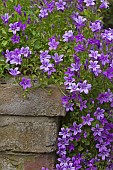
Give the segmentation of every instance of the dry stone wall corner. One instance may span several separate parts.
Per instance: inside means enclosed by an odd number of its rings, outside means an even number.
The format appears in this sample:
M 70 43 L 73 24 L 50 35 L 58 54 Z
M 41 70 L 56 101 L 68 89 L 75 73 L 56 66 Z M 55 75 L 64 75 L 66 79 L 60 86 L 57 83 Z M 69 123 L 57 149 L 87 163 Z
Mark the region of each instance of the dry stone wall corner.
M 22 91 L 19 86 L 10 84 L 6 84 L 4 85 L 0 85 L 0 170 L 41 170 L 42 165 L 43 166 L 47 167 L 53 170 L 56 159 L 55 150 L 56 152 L 56 142 L 58 134 L 58 131 L 60 127 L 60 120 L 62 116 L 65 116 L 65 111 L 61 104 L 60 100 L 62 95 L 57 87 L 49 86 L 45 89 L 38 88 L 32 89 L 28 96 L 25 100 L 22 96 Z M 51 93 L 48 92 L 51 90 Z

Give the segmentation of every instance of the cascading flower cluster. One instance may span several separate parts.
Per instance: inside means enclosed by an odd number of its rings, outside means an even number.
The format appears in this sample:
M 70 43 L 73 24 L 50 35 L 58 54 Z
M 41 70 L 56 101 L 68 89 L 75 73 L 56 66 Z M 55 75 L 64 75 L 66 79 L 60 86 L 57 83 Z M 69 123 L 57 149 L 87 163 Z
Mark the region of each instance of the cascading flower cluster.
M 8 71 L 13 76 L 18 78 L 21 75 L 26 75 L 23 70 L 28 68 L 33 77 L 38 77 L 43 76 L 42 81 L 48 84 L 49 80 L 53 80 L 57 84 L 59 83 L 65 85 L 65 94 L 62 98 L 62 104 L 65 108 L 67 112 L 67 116 L 70 116 L 66 124 L 59 133 L 58 142 L 58 162 L 55 168 L 57 170 L 77 170 L 81 169 L 92 170 L 102 169 L 109 170 L 113 169 L 113 89 L 112 87 L 113 83 L 113 29 L 104 29 L 99 11 L 108 8 L 109 2 L 105 0 L 78 0 L 74 1 L 68 0 L 56 0 L 48 1 L 44 0 L 43 2 L 32 2 L 31 5 L 32 13 L 23 12 L 20 4 L 14 8 L 18 21 L 14 20 L 12 23 L 13 18 L 8 12 L 1 16 L 4 26 L 8 29 L 10 34 L 14 33 L 11 39 L 14 46 L 5 52 L 3 53 L 7 63 L 10 67 Z M 24 90 L 29 89 L 32 85 L 32 80 L 29 78 L 22 77 L 20 84 Z M 28 35 L 28 38 L 24 39 L 24 35 Z M 31 37 L 28 32 L 30 31 L 31 26 Z M 43 167 L 42 170 L 49 170 Z M 24 19 L 19 19 L 24 15 Z
M 22 59 L 25 58 L 29 58 L 31 53 L 30 49 L 29 48 L 30 47 L 23 47 L 20 49 L 17 48 L 13 51 L 6 50 L 5 56 L 7 64 L 9 61 L 10 65 L 14 65 L 18 66 L 22 64 Z M 30 88 L 31 86 L 31 81 L 30 79 L 22 78 L 22 82 L 20 82 L 20 84 L 23 88 L 25 90 L 26 88 Z M 11 68 L 10 67 L 9 72 L 12 76 L 16 76 L 22 73 L 18 70 L 20 68 L 18 67 L 14 67 L 16 68 Z
M 31 53 L 31 50 L 30 52 L 29 47 L 24 47 L 26 48 L 23 47 L 20 49 L 17 48 L 13 51 L 6 50 L 5 59 L 6 57 L 6 62 L 9 62 L 10 64 L 21 65 L 22 63 L 22 56 L 25 58 L 29 58 Z
M 13 23 L 9 24 L 10 29 L 9 27 L 9 29 L 12 33 L 13 31 L 13 36 L 11 38 L 13 44 L 21 42 L 20 41 L 20 36 L 17 35 L 17 31 L 18 32 L 22 30 L 23 32 L 26 28 L 26 24 L 22 24 L 22 22 L 20 21 L 18 22 L 16 22 L 12 24 Z

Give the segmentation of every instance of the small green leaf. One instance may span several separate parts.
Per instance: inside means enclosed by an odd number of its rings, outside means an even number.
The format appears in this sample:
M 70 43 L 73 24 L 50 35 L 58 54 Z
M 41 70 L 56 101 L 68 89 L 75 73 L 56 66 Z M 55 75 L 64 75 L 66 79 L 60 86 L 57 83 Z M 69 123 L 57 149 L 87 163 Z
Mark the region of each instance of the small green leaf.
M 84 148 L 81 146 L 79 146 L 78 149 L 79 151 L 83 151 Z
M 5 47 L 7 45 L 8 41 L 4 40 L 3 40 L 1 44 Z

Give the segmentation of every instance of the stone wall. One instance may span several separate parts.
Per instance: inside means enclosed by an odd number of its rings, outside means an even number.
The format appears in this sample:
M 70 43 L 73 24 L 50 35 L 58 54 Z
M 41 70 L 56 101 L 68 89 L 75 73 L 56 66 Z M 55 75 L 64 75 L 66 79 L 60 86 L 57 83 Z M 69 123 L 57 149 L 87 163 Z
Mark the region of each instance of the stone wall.
M 58 88 L 51 86 L 44 89 L 39 88 L 35 88 L 31 90 L 26 99 L 22 96 L 23 91 L 21 90 L 19 86 L 10 84 L 0 85 L 0 170 L 41 170 L 42 165 L 43 166 L 47 167 L 53 170 L 56 159 L 55 150 L 56 152 L 56 141 L 58 134 L 59 129 L 61 125 L 61 116 L 65 116 L 65 112 L 61 105 L 61 94 Z

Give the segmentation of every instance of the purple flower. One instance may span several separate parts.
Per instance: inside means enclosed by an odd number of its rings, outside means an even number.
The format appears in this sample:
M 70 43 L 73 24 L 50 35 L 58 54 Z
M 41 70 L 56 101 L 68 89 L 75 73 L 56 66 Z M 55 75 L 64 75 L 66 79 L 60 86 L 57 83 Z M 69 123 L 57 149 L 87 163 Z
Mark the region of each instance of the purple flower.
M 89 70 L 90 69 L 92 69 L 93 72 L 96 72 L 97 69 L 100 69 L 100 65 L 96 65 L 98 64 L 98 61 L 94 61 L 90 60 Z
M 47 10 L 51 13 L 54 9 L 54 4 L 55 4 L 54 0 L 53 1 L 49 3 L 46 1 L 46 3 L 45 3 L 47 7 Z
M 14 54 L 17 55 L 21 56 L 21 50 L 17 48 L 14 50 Z
M 109 8 L 109 2 L 106 0 L 101 0 L 102 3 L 99 8 Z
M 95 75 L 95 77 L 96 75 L 97 77 L 100 72 L 101 74 L 100 65 L 98 65 L 98 61 L 94 61 L 90 60 L 90 65 L 88 67 Z
M 103 76 L 104 74 L 107 78 L 111 80 L 112 78 L 113 80 L 113 68 L 111 67 L 109 68 L 107 68 L 107 70 L 103 72 Z
M 52 49 L 56 50 L 59 43 L 60 42 L 57 42 L 54 36 L 51 38 L 49 38 L 50 42 L 48 43 L 49 47 L 49 50 L 53 50 Z
M 40 170 L 50 170 L 48 168 L 42 167 L 42 169 Z
M 95 0 L 84 0 L 84 1 L 86 4 L 86 6 L 91 6 L 95 5 Z
M 82 64 L 78 63 L 71 63 L 71 68 L 72 66 L 71 71 L 77 71 L 75 72 L 79 71 Z
M 41 9 L 40 12 L 39 17 L 44 18 L 48 16 L 48 10 L 46 9 Z
M 104 140 L 98 142 L 101 142 L 98 144 L 96 144 L 96 148 L 98 148 L 100 153 L 101 152 L 103 151 L 101 150 L 106 150 L 106 148 L 107 150 L 106 145 L 109 145 L 106 143 L 102 141 Z
M 86 20 L 87 19 L 82 17 L 84 16 L 77 15 L 76 16 L 72 16 L 73 20 L 74 20 L 75 24 L 77 27 L 78 28 L 79 28 L 85 25 L 84 23 Z
M 110 149 L 104 149 L 97 155 L 103 158 L 101 159 L 104 160 L 105 160 L 107 156 L 108 158 L 109 156 Z
M 26 17 L 26 12 L 24 12 L 24 17 Z
M 20 36 L 17 36 L 15 33 L 11 38 L 13 44 L 21 42 L 20 41 Z
M 65 103 L 67 104 L 63 105 L 66 109 L 66 112 L 70 111 L 68 110 L 72 111 L 74 110 L 73 106 L 74 108 L 74 103 Z
M 66 156 L 64 155 L 60 158 L 58 158 L 58 162 L 59 161 L 61 166 L 67 166 L 70 160 L 70 158 L 66 158 Z
M 97 100 L 99 100 L 101 104 L 105 102 L 108 102 L 106 103 L 111 102 L 113 101 L 113 94 L 110 90 L 109 88 L 108 91 L 109 92 L 100 93 L 98 96 Z
M 82 12 L 84 9 L 83 1 L 85 0 L 77 0 L 77 2 L 78 2 L 76 6 L 79 11 Z
M 70 76 L 74 76 L 74 71 L 72 71 L 70 67 L 68 67 L 66 72 L 65 73 L 65 74 Z
M 101 61 L 103 66 L 107 64 L 105 63 L 109 63 L 109 55 L 107 55 L 101 54 L 99 57 L 99 61 Z
M 23 54 L 25 58 L 29 58 L 31 53 L 30 49 L 28 48 L 30 47 L 24 47 L 26 48 L 22 47 L 20 51 L 22 56 Z
M 20 74 L 20 71 L 18 71 L 18 67 L 14 68 L 13 70 L 13 68 L 9 69 L 9 73 L 13 76 L 18 76 L 16 75 Z
M 10 62 L 10 64 L 14 64 L 18 65 L 19 63 L 19 66 L 22 62 L 21 54 L 20 49 L 17 48 L 13 51 L 8 52 L 10 51 L 8 50 L 6 50 L 5 59 L 6 57 L 6 62 Z
M 12 56 L 12 54 L 15 52 L 7 50 L 6 49 L 5 59 L 6 57 L 6 62 L 7 64 L 10 60 L 11 62 Z
M 17 7 L 15 6 L 14 5 L 14 10 L 20 15 L 22 15 L 21 8 L 22 8 L 20 4 L 19 3 Z
M 110 66 L 111 67 L 113 68 L 113 61 L 112 59 Z
M 81 128 L 82 126 L 82 124 L 77 125 L 76 122 L 74 122 L 72 127 L 70 127 L 70 130 L 74 132 L 74 135 L 78 135 L 77 134 L 82 132 Z
M 40 60 L 42 63 L 42 60 L 46 59 L 50 59 L 51 57 L 48 53 L 50 52 L 47 50 L 43 51 L 40 51 Z
M 9 31 L 10 30 L 14 33 L 12 34 L 16 34 L 18 30 L 19 32 L 20 30 L 20 26 L 18 22 L 14 22 L 16 23 L 11 24 L 13 23 L 9 24 L 10 29 L 9 27 Z
M 104 31 L 105 32 L 101 33 L 102 39 L 105 39 L 107 41 L 112 41 L 113 39 L 113 34 L 112 29 L 109 28 L 108 30 L 104 30 Z
M 22 28 L 21 29 L 22 26 L 23 25 L 21 20 L 20 19 L 18 23 L 17 21 L 18 28 L 19 26 L 21 30 Z M 25 23 L 24 25 L 26 25 Z
M 72 157 L 72 161 L 74 165 L 75 168 L 76 166 L 75 170 L 81 169 L 82 167 L 80 165 L 82 162 L 83 161 L 80 153 L 78 154 L 77 155 Z
M 66 138 L 71 136 L 71 133 L 69 133 L 69 128 L 61 128 L 61 131 L 59 133 L 60 136 L 62 136 L 62 138 Z
M 78 84 L 74 83 L 69 84 L 69 87 L 66 88 L 69 89 L 70 89 L 70 93 L 74 92 L 79 91 Z
M 24 24 L 20 23 L 20 27 L 22 30 L 23 32 L 26 28 L 26 24 Z
M 101 104 L 105 102 L 109 102 L 107 93 L 101 93 L 99 94 L 97 99 L 99 100 Z
M 46 59 L 42 60 L 42 66 L 41 64 L 40 69 L 43 69 L 45 73 L 46 72 L 49 71 L 49 68 L 52 67 L 52 64 L 51 64 L 49 59 Z
M 9 20 L 9 19 L 11 16 L 10 17 L 8 13 L 5 13 L 5 15 L 2 15 L 1 18 L 5 24 L 7 24 Z
M 80 111 L 81 111 L 85 108 L 87 108 L 87 104 L 86 106 L 87 100 L 82 101 L 84 100 L 80 100 L 80 104 L 79 108 L 80 106 Z
M 88 44 L 95 45 L 97 45 L 98 48 L 100 48 L 100 40 L 92 38 L 89 38 L 88 40 Z
M 23 77 L 21 82 L 20 83 L 20 84 L 23 88 L 25 91 L 27 88 L 31 88 L 31 79 L 27 79 Z
M 93 118 L 92 117 L 91 119 L 90 114 L 85 115 L 87 116 L 82 116 L 83 121 L 83 125 L 86 125 L 91 126 L 91 122 L 95 119 Z
M 85 49 L 83 44 L 78 44 L 78 45 L 74 47 L 74 49 L 77 53 L 80 52 L 84 51 Z
M 64 75 L 64 80 L 66 80 L 64 83 L 65 86 L 70 85 L 76 80 L 70 75 L 67 76 L 69 77 L 65 76 Z
M 89 62 L 87 58 L 84 64 L 84 69 L 87 70 L 88 68 L 88 62 Z
M 88 94 L 89 90 L 91 90 L 91 84 L 87 84 L 87 80 L 83 80 L 85 81 L 82 83 L 78 83 L 80 93 L 85 92 L 83 93 Z
M 92 32 L 97 32 L 101 30 L 101 22 L 98 20 L 94 21 L 96 22 L 91 22 L 89 27 L 91 28 Z
M 94 133 L 93 134 L 94 136 L 98 136 L 96 135 L 101 136 L 102 135 L 102 131 L 105 129 L 99 127 L 99 124 L 96 124 L 96 127 L 92 127 L 91 129 Z
M 69 144 L 69 139 L 67 138 L 58 138 L 58 149 L 61 148 L 66 149 L 66 146 L 70 145 Z
M 94 165 L 95 161 L 98 161 L 94 159 L 94 158 L 90 160 L 89 159 L 87 166 L 89 167 L 85 170 L 97 170 L 97 167 Z
M 57 10 L 64 10 L 66 4 L 67 3 L 62 1 L 64 0 L 59 0 L 59 2 L 55 2 L 55 4 L 57 8 Z
M 26 22 L 27 24 L 31 24 L 31 18 L 32 17 L 28 16 L 28 20 Z
M 72 41 L 74 39 L 73 32 L 72 30 L 68 30 L 70 31 L 65 31 L 65 34 L 63 36 L 63 41 L 66 42 Z
M 100 109 L 100 107 L 98 107 L 96 111 L 95 113 L 94 111 L 94 116 L 96 116 L 98 121 L 99 120 L 102 118 L 104 118 L 104 114 L 102 114 L 106 111 L 104 109 Z
M 96 60 L 100 57 L 100 54 L 98 54 L 98 51 L 90 50 L 90 52 L 89 57 L 93 59 L 97 59 Z
M 73 151 L 75 148 L 74 144 L 68 144 L 70 145 L 66 147 L 69 149 L 69 151 Z
M 105 118 L 100 118 L 100 121 L 103 126 L 107 123 L 108 123 L 107 119 Z
M 84 134 L 84 138 L 87 138 L 87 132 L 85 130 Z
M 12 64 L 21 65 L 22 61 L 22 59 L 20 55 L 16 55 L 15 52 L 11 57 L 10 64 Z
M 55 53 L 53 57 L 52 55 L 52 57 L 54 60 L 56 64 L 59 64 L 62 60 L 63 62 L 63 56 L 65 55 L 59 55 L 58 57 L 58 53 Z
M 49 68 L 48 72 L 48 76 L 49 76 L 54 72 L 56 72 L 56 69 L 54 68 L 54 64 L 51 65 L 53 66 Z
M 85 39 L 83 35 L 79 33 L 76 37 L 75 35 L 76 41 L 77 42 L 81 42 Z
M 57 153 L 58 154 L 61 156 L 66 155 L 66 147 L 59 147 Z

